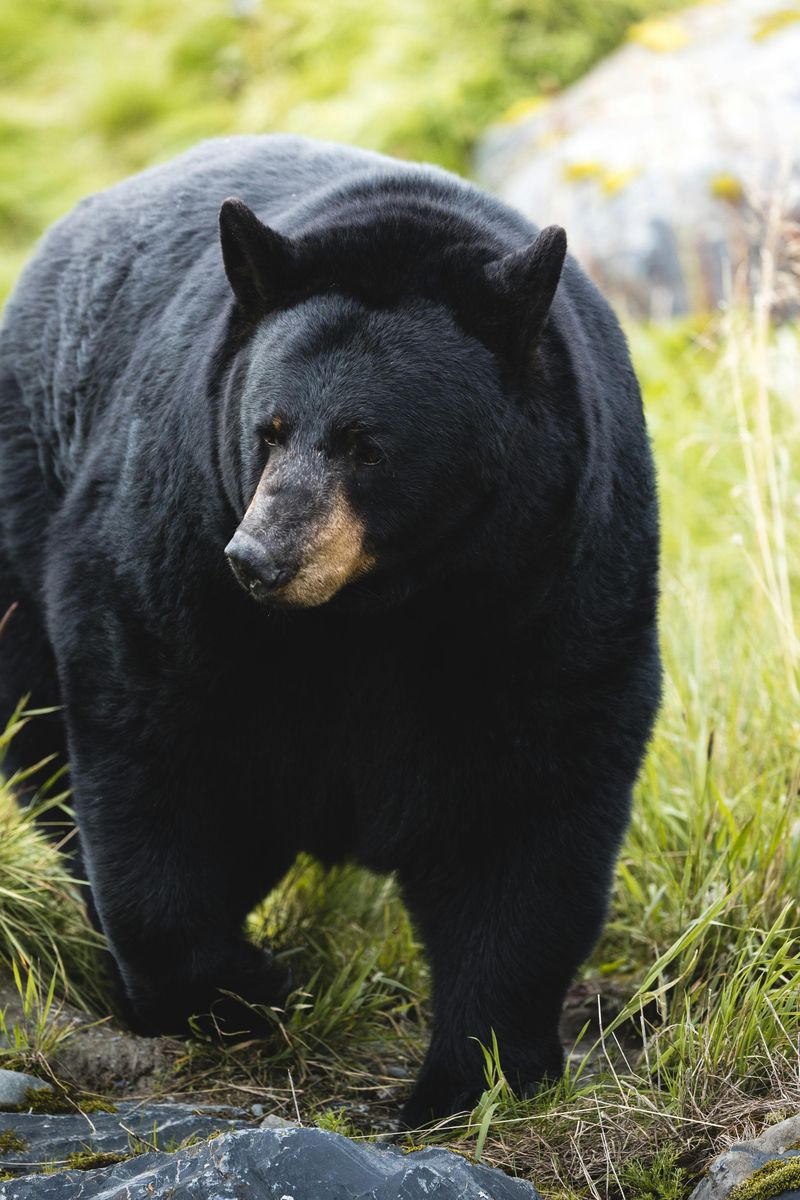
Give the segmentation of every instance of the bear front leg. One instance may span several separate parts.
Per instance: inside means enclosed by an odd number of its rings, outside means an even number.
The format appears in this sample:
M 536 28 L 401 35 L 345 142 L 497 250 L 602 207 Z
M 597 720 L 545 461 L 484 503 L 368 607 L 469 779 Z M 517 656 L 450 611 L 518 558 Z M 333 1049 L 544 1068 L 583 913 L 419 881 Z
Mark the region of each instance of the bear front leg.
M 629 799 L 625 796 L 604 808 L 598 804 L 591 813 L 542 813 L 524 830 L 509 824 L 504 833 L 493 817 L 483 834 L 459 838 L 457 848 L 441 839 L 448 858 L 416 865 L 414 873 L 401 878 L 404 896 L 428 951 L 433 987 L 433 1021 L 430 1045 L 415 1088 L 402 1113 L 405 1126 L 411 1128 L 473 1107 L 485 1087 L 484 1061 L 478 1042 L 491 1048 L 493 1031 L 497 1037 L 501 1067 L 515 1093 L 530 1096 L 545 1078 L 557 1079 L 563 1071 L 563 1053 L 558 1031 L 561 1008 L 572 978 L 591 950 L 602 928 L 617 850 L 627 818 Z
M 188 1017 L 212 1013 L 208 1026 L 226 1032 L 265 1032 L 268 1023 L 223 993 L 233 993 L 253 1005 L 282 1005 L 291 986 L 288 972 L 267 951 L 244 940 L 243 923 L 248 912 L 279 878 L 286 864 L 247 827 L 247 817 L 231 800 L 237 795 L 229 764 L 218 761 L 201 731 L 191 741 L 191 753 L 181 753 L 181 740 L 174 726 L 162 743 L 147 735 L 111 740 L 102 730 L 83 728 L 71 738 L 73 787 L 82 847 L 96 908 L 118 971 L 122 1007 L 133 1029 L 148 1034 L 187 1032 Z

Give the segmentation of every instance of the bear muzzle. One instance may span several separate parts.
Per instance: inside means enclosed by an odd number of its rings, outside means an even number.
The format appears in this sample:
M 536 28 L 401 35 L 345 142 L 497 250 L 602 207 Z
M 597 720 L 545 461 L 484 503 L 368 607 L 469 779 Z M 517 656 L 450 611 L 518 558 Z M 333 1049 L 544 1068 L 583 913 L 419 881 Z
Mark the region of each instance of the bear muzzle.
M 340 489 L 336 489 L 324 509 L 307 522 L 292 521 L 289 529 L 282 530 L 270 500 L 259 503 L 258 490 L 243 520 L 225 551 L 235 576 L 243 588 L 258 602 L 290 607 L 315 607 L 325 603 L 345 586 L 370 570 L 375 564 L 375 557 L 367 552 L 364 545 L 364 526 Z

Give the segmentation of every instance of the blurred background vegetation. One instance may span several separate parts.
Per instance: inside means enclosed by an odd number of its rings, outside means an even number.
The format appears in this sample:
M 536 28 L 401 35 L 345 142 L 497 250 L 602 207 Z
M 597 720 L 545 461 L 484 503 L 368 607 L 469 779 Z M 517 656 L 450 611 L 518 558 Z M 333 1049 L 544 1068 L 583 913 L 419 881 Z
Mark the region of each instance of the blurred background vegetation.
M 0 0 L 0 300 L 6 295 L 36 236 L 81 197 L 152 163 L 166 159 L 202 138 L 221 134 L 284 131 L 349 142 L 468 173 L 470 149 L 485 126 L 574 80 L 623 39 L 630 25 L 666 0 L 423 0 L 337 0 L 329 4 L 309 0 L 63 0 Z
M 666 672 L 665 702 L 620 863 L 609 925 L 575 989 L 572 1037 L 601 1010 L 615 1036 L 601 1043 L 609 1064 L 594 1061 L 537 1101 L 518 1102 L 492 1089 L 461 1132 L 467 1149 L 529 1177 L 552 1196 L 681 1200 L 710 1154 L 730 1138 L 800 1109 L 798 977 L 800 973 L 800 644 L 796 614 L 800 540 L 800 341 L 796 321 L 773 324 L 769 244 L 765 272 L 742 312 L 714 313 L 662 325 L 627 323 L 658 465 L 663 517 L 662 634 Z M 85 195 L 211 135 L 279 130 L 341 140 L 469 173 L 471 148 L 488 124 L 517 117 L 582 74 L 664 0 L 360 0 L 192 0 L 0 0 L 0 300 L 43 229 Z M 230 1099 L 232 1087 L 286 1104 L 286 1066 L 292 1062 L 304 1114 L 337 1102 L 371 1100 L 363 1128 L 375 1120 L 375 1096 L 397 1092 L 384 1067 L 402 1054 L 412 1071 L 422 1052 L 426 1025 L 406 1018 L 427 1002 L 427 970 L 391 884 L 348 872 L 323 881 L 317 869 L 301 862 L 285 887 L 253 920 L 278 936 L 279 948 L 301 952 L 297 975 L 307 985 L 284 1030 L 285 1052 L 253 1048 L 202 1061 L 202 1085 L 214 1099 Z M 61 865 L 0 783 L 0 964 L 18 963 L 104 1012 L 96 947 Z M 639 1172 L 609 1189 L 609 1159 Z M 187 1068 L 185 1089 L 198 1086 Z

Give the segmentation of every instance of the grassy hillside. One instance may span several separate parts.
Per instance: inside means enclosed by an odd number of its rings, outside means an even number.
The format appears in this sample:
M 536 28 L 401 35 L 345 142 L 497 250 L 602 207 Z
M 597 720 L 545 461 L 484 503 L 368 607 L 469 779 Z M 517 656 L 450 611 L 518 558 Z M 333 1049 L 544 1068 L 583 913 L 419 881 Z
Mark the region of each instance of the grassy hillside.
M 662 639 L 667 670 L 664 706 L 638 790 L 635 816 L 623 850 L 608 928 L 570 998 L 570 1037 L 587 1027 L 564 1083 L 536 1101 L 519 1104 L 504 1089 L 501 1064 L 487 1063 L 487 1092 L 474 1114 L 439 1134 L 479 1158 L 532 1178 L 550 1196 L 675 1200 L 687 1196 L 698 1168 L 730 1136 L 800 1110 L 800 805 L 800 646 L 797 629 L 797 584 L 800 565 L 800 331 L 771 327 L 766 309 L 767 279 L 750 312 L 666 328 L 633 326 L 629 333 L 657 458 L 663 515 Z M 532 1 L 342 0 L 328 6 L 293 0 L 248 5 L 162 0 L 0 0 L 0 289 L 7 288 L 40 230 L 84 194 L 213 133 L 281 129 L 334 137 L 463 169 L 475 134 L 513 104 L 575 77 L 652 6 L 650 0 Z M 367 1131 L 397 1104 L 406 1086 L 388 1068 L 414 1069 L 424 1046 L 428 972 L 391 883 L 351 870 L 324 875 L 303 861 L 252 922 L 276 937 L 303 982 L 273 1044 L 220 1051 L 202 1043 L 188 1046 L 170 1087 L 221 1099 L 259 1100 L 292 1116 L 296 1099 L 304 1118 L 336 1129 Z M 51 982 L 105 1011 L 99 952 L 60 864 L 0 785 L 0 962 L 32 969 L 44 997 Z M 41 1065 L 36 996 L 31 989 L 32 1035 L 18 1031 L 0 1062 Z
M 570 82 L 623 37 L 629 24 L 666 0 L 572 0 L 558 5 L 551 0 L 380 0 L 337 0 L 328 6 L 312 0 L 71 0 L 0 0 L 0 299 L 6 293 L 36 236 L 80 197 L 210 135 L 281 130 L 346 141 L 463 170 L 471 144 L 484 126 L 520 100 Z
M 489 1073 L 486 1096 L 471 1118 L 438 1134 L 464 1149 L 535 1180 L 548 1194 L 680 1199 L 711 1152 L 729 1138 L 800 1109 L 800 1006 L 796 995 L 800 964 L 800 744 L 796 591 L 800 534 L 800 494 L 795 463 L 800 446 L 800 337 L 795 329 L 772 330 L 753 313 L 698 327 L 630 329 L 659 467 L 664 533 L 662 635 L 667 675 L 664 707 L 637 793 L 635 815 L 621 858 L 609 925 L 570 999 L 571 1037 L 589 1024 L 565 1083 L 535 1102 L 520 1104 L 508 1096 L 499 1073 Z M 188 1050 L 173 1088 L 202 1089 L 215 1098 L 259 1099 L 293 1117 L 295 1090 L 304 1118 L 348 1132 L 367 1131 L 398 1104 L 404 1087 L 388 1070 L 403 1062 L 412 1073 L 424 1046 L 427 976 L 424 961 L 391 884 L 350 869 L 325 878 L 315 866 L 300 862 L 279 893 L 253 918 L 254 929 L 274 934 L 303 984 L 273 1045 L 218 1051 L 201 1043 Z M 0 958 L 37 963 L 44 991 L 55 966 L 85 995 L 96 995 L 98 964 L 55 867 L 3 792 L 0 799 L 0 882 L 14 869 L 16 901 L 0 887 Z M 54 934 L 64 964 L 53 956 Z

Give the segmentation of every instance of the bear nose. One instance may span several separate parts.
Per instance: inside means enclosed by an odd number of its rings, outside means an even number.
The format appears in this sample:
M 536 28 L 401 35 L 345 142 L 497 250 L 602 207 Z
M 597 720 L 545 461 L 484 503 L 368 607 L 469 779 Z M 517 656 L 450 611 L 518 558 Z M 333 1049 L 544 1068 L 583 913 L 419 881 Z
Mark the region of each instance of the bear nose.
M 241 586 L 252 593 L 272 591 L 280 587 L 293 577 L 295 571 L 266 550 L 253 538 L 242 531 L 238 531 L 224 551 Z

